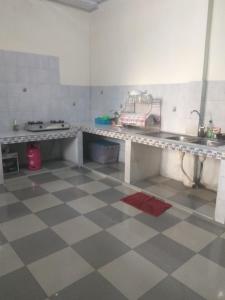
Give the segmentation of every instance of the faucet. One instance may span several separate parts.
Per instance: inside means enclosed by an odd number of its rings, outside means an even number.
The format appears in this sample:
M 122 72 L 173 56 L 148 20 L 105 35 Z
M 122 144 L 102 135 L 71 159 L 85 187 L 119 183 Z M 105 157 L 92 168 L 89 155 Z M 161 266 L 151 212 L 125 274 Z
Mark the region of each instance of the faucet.
M 193 110 L 192 109 L 191 114 L 195 113 L 197 114 L 199 118 L 198 131 L 198 136 L 200 137 L 204 137 L 205 135 L 205 128 L 203 123 L 202 120 L 200 112 L 197 110 Z

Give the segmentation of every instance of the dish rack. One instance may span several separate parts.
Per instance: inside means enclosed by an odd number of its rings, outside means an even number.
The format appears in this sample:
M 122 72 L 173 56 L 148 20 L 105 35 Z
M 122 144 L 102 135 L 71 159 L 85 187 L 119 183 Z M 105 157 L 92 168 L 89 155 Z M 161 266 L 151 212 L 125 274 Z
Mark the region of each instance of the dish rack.
M 154 99 L 149 92 L 145 91 L 138 91 L 134 90 L 136 91 L 129 92 L 125 105 L 124 109 L 120 115 L 120 124 L 124 126 L 128 126 L 144 128 L 148 128 L 160 130 L 161 128 L 161 99 Z

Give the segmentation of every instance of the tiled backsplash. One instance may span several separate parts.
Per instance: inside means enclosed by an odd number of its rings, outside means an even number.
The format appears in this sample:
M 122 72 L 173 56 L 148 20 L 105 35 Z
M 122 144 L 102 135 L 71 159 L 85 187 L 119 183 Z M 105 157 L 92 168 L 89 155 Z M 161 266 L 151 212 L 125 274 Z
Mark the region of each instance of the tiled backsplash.
M 205 115 L 205 119 L 206 123 L 212 118 L 215 127 L 221 127 L 222 131 L 225 132 L 225 81 L 210 81 L 209 83 L 208 81 L 207 93 L 207 97 Z
M 198 81 L 194 82 L 175 84 L 167 84 L 136 86 L 107 86 L 91 87 L 91 116 L 93 118 L 100 114 L 110 113 L 112 111 L 120 110 L 120 105 L 123 105 L 129 91 L 135 89 L 148 90 L 154 98 L 162 99 L 162 130 L 191 134 L 197 134 L 198 120 L 197 115 L 191 115 L 190 112 L 194 109 L 200 110 L 200 105 L 202 82 Z M 225 132 L 225 119 L 224 115 L 225 109 L 225 81 L 209 81 L 207 84 L 206 107 L 205 112 L 205 123 L 206 127 L 208 122 L 212 117 L 214 126 L 221 127 L 223 132 Z
M 201 89 L 201 82 L 189 82 L 191 83 L 171 84 L 161 84 L 137 86 L 113 86 L 91 87 L 91 116 L 93 118 L 100 114 L 107 113 L 114 111 L 119 110 L 121 105 L 123 105 L 128 94 L 128 92 L 134 89 L 147 90 L 152 94 L 153 98 L 162 99 L 162 130 L 166 131 L 190 134 L 197 134 L 198 120 L 197 116 L 190 113 L 193 109 L 200 109 Z
M 148 90 L 154 98 L 162 99 L 162 129 L 167 131 L 191 134 L 197 134 L 198 116 L 189 114 L 191 110 L 200 108 L 202 82 L 192 82 L 176 84 L 160 84 L 137 86 L 101 86 L 97 87 L 81 86 L 72 86 L 60 84 L 59 60 L 57 57 L 27 53 L 0 50 L 0 120 L 1 130 L 10 129 L 15 118 L 19 123 L 23 123 L 29 120 L 39 120 L 64 119 L 70 122 L 81 122 L 92 119 L 101 114 L 111 113 L 113 111 L 118 111 L 124 103 L 129 90 L 136 89 Z M 215 125 L 222 128 L 225 132 L 225 120 L 224 116 L 225 106 L 225 81 L 208 81 L 206 108 L 206 113 L 205 117 L 206 123 L 212 117 Z
M 91 116 L 93 118 L 100 114 L 109 113 L 120 109 L 120 105 L 123 105 L 129 91 L 135 89 L 148 90 L 154 98 L 158 98 L 162 99 L 162 130 L 172 132 L 176 132 L 196 135 L 198 126 L 198 118 L 196 114 L 191 115 L 191 111 L 195 109 L 200 110 L 202 81 L 179 84 L 152 85 L 136 86 L 100 86 L 91 88 Z M 212 117 L 215 125 L 221 127 L 225 133 L 225 120 L 224 116 L 225 108 L 225 82 L 209 82 L 207 91 L 206 112 L 205 120 L 206 122 Z M 161 174 L 165 176 L 173 178 L 182 181 L 183 177 L 180 167 L 180 157 L 178 152 L 163 151 L 161 167 Z M 204 164 L 202 183 L 209 188 L 215 190 L 217 189 L 217 175 L 219 172 L 219 162 L 209 159 Z M 193 174 L 193 158 L 190 154 L 185 156 L 185 169 L 188 174 Z M 121 155 L 121 159 L 124 160 L 124 155 Z
M 0 50 L 0 122 L 1 130 L 11 129 L 14 118 L 21 124 L 29 120 L 39 120 L 64 119 L 70 122 L 81 122 L 89 119 L 90 107 L 90 87 L 62 85 L 60 83 L 59 61 L 57 57 L 41 55 Z
M 199 110 L 201 97 L 202 81 L 176 84 L 161 84 L 137 86 L 101 86 L 97 87 L 81 86 L 72 86 L 60 84 L 60 80 L 59 61 L 57 57 L 0 50 L 0 131 L 11 129 L 14 118 L 21 124 L 29 120 L 39 120 L 64 119 L 69 122 L 79 123 L 88 120 L 92 119 L 101 114 L 107 114 L 120 110 L 120 106 L 124 104 L 128 91 L 135 89 L 148 90 L 154 98 L 162 99 L 162 130 L 190 134 L 197 134 L 198 120 L 197 115 L 190 115 L 191 110 L 195 109 Z M 207 122 L 212 117 L 215 125 L 222 128 L 225 132 L 225 120 L 224 116 L 225 106 L 225 81 L 219 81 L 215 82 L 208 82 L 205 121 Z M 174 154 L 169 154 L 177 157 L 168 158 L 165 152 L 164 157 L 167 162 L 170 161 L 174 165 L 168 169 L 168 163 L 162 163 L 162 174 L 176 179 L 181 178 L 179 163 L 179 157 Z M 211 180 L 205 179 L 206 183 L 210 184 Z M 203 172 L 203 179 L 207 172 Z M 121 159 L 125 159 L 122 154 Z M 177 168 L 173 167 L 177 164 Z

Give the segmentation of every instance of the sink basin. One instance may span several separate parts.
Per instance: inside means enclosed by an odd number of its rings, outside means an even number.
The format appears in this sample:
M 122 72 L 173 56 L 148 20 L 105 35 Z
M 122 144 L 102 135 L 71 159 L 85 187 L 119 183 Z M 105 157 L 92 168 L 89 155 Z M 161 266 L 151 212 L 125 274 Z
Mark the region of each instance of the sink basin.
M 203 139 L 199 139 L 193 142 L 193 143 L 201 145 L 204 145 L 212 147 L 217 147 L 225 145 L 225 141 L 221 140 L 222 141 L 218 140 L 213 140 Z
M 171 133 L 165 132 L 142 132 L 139 134 L 143 135 L 155 137 L 171 140 L 177 141 L 190 142 L 195 141 L 196 139 L 195 137 L 179 135 Z
M 221 140 L 212 140 L 204 138 L 193 137 L 183 136 L 174 136 L 172 137 L 166 137 L 168 138 L 166 139 L 179 141 L 186 142 L 200 145 L 204 145 L 210 147 L 217 147 L 225 145 L 225 141 Z
M 183 136 L 173 136 L 171 137 L 167 137 L 166 139 L 179 141 L 191 143 L 195 144 L 208 146 L 211 147 L 217 147 L 225 145 L 225 141 L 223 140 L 212 140 L 204 138 Z
M 172 135 L 171 133 L 163 132 L 156 132 L 144 131 L 139 133 L 141 135 L 156 137 L 161 138 L 167 138 Z
M 161 138 L 174 141 L 190 143 L 200 145 L 204 145 L 210 147 L 219 147 L 224 145 L 225 147 L 225 140 L 212 140 L 205 138 L 189 136 L 182 135 L 165 132 L 153 132 L 145 131 L 138 134 L 149 136 Z
M 194 143 L 197 141 L 194 137 L 182 136 L 172 136 L 170 137 L 166 137 L 166 139 L 172 140 L 185 142 Z

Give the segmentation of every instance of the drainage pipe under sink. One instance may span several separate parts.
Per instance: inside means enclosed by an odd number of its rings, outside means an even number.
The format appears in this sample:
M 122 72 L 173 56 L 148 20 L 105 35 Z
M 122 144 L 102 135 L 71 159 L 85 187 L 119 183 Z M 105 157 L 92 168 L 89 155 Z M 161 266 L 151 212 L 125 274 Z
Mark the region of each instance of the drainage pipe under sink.
M 204 163 L 206 159 L 206 156 L 198 156 L 198 161 L 200 164 L 199 170 L 199 174 L 196 179 L 195 181 L 196 183 L 196 187 L 200 187 L 204 188 L 204 185 L 202 184 L 201 183 L 203 169 Z M 198 166 L 197 164 L 197 168 L 198 170 Z
M 204 163 L 206 159 L 206 156 L 198 156 L 196 160 L 195 161 L 197 172 L 199 168 L 199 174 L 194 178 L 196 179 L 192 179 L 187 173 L 184 169 L 184 160 L 185 154 L 184 152 L 180 152 L 181 162 L 181 170 L 183 174 L 188 181 L 188 186 L 195 188 L 204 187 L 201 183 L 202 174 L 203 170 Z M 199 161 L 200 163 L 200 168 L 199 165 Z
M 180 152 L 181 164 L 180 163 L 181 170 L 183 174 L 188 181 L 188 184 L 187 185 L 193 188 L 194 186 L 195 188 L 196 183 L 194 181 L 187 173 L 184 169 L 184 162 L 185 152 Z

